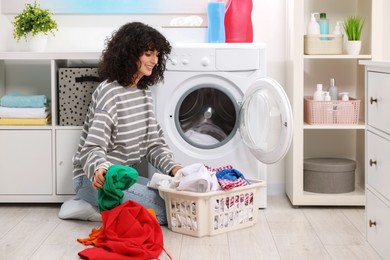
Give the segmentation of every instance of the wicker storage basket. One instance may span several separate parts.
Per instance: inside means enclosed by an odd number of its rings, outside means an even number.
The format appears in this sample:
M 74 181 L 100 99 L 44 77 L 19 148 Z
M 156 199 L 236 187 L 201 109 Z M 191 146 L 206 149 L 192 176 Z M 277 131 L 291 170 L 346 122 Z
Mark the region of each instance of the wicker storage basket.
M 180 191 L 163 187 L 159 187 L 159 191 L 163 195 L 165 202 L 168 224 L 168 228 L 172 231 L 197 237 L 217 235 L 222 233 L 247 227 L 254 225 L 257 221 L 260 188 L 267 186 L 264 181 L 254 180 L 250 180 L 251 184 L 246 186 L 238 187 L 228 191 L 219 191 L 203 193 Z
M 343 35 L 338 35 L 328 34 L 326 35 L 305 35 L 304 38 L 304 54 L 314 55 L 317 54 L 329 54 L 342 54 L 343 40 Z
M 304 98 L 304 121 L 309 124 L 358 124 L 360 104 L 360 100 L 357 100 L 352 98 L 348 101 L 337 100 L 329 101 L 313 101 L 313 99 L 310 95 Z

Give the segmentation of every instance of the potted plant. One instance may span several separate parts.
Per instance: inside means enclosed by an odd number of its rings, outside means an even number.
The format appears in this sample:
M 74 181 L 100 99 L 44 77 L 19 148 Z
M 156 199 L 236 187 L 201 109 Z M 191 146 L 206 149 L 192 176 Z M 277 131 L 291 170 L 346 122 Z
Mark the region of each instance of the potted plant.
M 360 53 L 361 45 L 361 36 L 362 30 L 364 26 L 365 20 L 360 16 L 349 16 L 348 18 L 344 20 L 344 29 L 345 33 L 347 36 L 348 40 L 346 43 L 346 49 L 347 53 L 352 55 L 356 55 Z
M 47 9 L 41 9 L 39 3 L 38 5 L 35 0 L 33 4 L 26 3 L 24 10 L 21 13 L 14 17 L 13 26 L 14 24 L 13 36 L 16 41 L 19 42 L 21 38 L 24 38 L 27 43 L 30 43 L 32 48 L 39 48 L 39 50 L 43 50 L 46 45 L 47 37 L 48 33 L 54 35 L 58 28 L 56 21 L 52 17 L 53 14 Z

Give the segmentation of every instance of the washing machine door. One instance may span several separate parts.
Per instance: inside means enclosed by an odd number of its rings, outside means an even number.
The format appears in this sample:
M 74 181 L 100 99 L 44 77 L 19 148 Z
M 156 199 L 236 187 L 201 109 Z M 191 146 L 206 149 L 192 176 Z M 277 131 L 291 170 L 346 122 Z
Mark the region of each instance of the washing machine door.
M 288 98 L 285 92 L 279 83 L 270 78 L 262 78 L 255 81 L 249 88 L 245 94 L 240 112 L 240 133 L 243 140 L 255 157 L 260 161 L 267 164 L 275 163 L 282 159 L 286 154 L 291 144 L 293 127 L 292 109 Z

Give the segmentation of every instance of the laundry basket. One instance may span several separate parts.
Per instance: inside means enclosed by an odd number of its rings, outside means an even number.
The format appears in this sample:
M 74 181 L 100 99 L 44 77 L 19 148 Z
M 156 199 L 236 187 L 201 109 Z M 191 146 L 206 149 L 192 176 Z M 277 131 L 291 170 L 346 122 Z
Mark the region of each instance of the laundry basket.
M 255 180 L 250 180 L 251 184 L 246 186 L 238 187 L 228 191 L 218 191 L 203 193 L 180 191 L 164 187 L 159 187 L 159 191 L 163 195 L 165 202 L 168 224 L 168 228 L 172 231 L 197 237 L 207 236 L 211 236 L 251 226 L 256 224 L 258 211 L 259 199 L 259 189 L 266 186 L 265 181 Z

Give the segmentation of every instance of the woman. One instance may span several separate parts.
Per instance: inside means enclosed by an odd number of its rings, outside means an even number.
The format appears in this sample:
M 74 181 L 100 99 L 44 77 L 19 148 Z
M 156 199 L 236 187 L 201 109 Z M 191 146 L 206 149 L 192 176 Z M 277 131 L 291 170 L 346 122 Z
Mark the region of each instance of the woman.
M 105 174 L 109 166 L 115 164 L 130 166 L 139 163 L 144 156 L 152 165 L 163 173 L 174 176 L 181 166 L 174 162 L 172 153 L 165 142 L 162 131 L 155 118 L 151 93 L 148 88 L 163 80 L 167 57 L 171 50 L 171 46 L 164 36 L 151 27 L 138 22 L 133 22 L 124 25 L 115 33 L 107 43 L 98 67 L 99 77 L 104 80 L 93 93 L 91 103 L 85 121 L 78 149 L 73 159 L 74 169 L 74 183 L 76 194 L 76 198 L 63 204 L 59 214 L 60 218 L 74 218 L 96 220 L 97 189 L 103 187 L 105 180 Z M 147 187 L 147 178 L 140 177 L 138 182 L 125 191 L 124 201 L 131 199 L 146 207 L 154 210 L 160 224 L 166 224 L 165 204 L 156 191 Z M 84 208 L 85 212 L 75 214 L 75 208 Z M 73 214 L 68 214 L 73 207 Z M 87 208 L 79 204 L 88 205 Z

